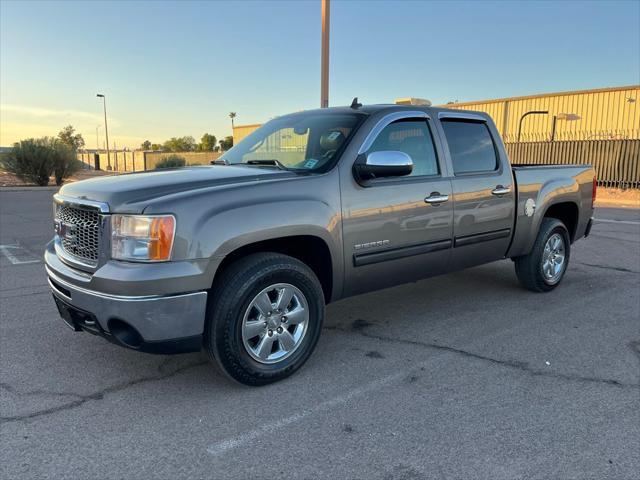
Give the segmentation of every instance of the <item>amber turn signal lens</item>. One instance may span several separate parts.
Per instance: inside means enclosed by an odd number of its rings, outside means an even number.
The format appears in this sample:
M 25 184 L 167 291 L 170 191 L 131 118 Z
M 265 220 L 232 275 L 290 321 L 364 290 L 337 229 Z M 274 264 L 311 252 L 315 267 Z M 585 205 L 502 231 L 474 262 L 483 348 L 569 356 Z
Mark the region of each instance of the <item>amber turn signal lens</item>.
M 175 222 L 174 217 L 170 216 L 165 217 L 159 217 L 153 218 L 150 228 L 149 257 L 149 260 L 161 261 L 170 259 L 171 252 L 175 227 Z

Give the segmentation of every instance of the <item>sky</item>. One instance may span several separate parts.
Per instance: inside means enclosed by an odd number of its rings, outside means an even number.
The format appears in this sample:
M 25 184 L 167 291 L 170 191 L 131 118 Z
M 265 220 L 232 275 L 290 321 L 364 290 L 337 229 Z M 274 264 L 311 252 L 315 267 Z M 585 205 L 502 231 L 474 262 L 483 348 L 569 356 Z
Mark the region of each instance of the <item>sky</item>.
M 101 99 L 95 98 L 98 92 L 106 95 L 110 143 L 136 149 L 145 139 L 158 144 L 173 136 L 190 135 L 198 139 L 206 132 L 221 138 L 232 133 L 228 112 L 237 112 L 236 124 L 260 123 L 281 114 L 320 106 L 320 1 L 177 1 L 37 2 L 0 0 L 0 147 L 27 137 L 53 136 L 70 123 L 85 137 L 87 148 L 95 148 L 97 127 L 101 147 L 104 141 L 104 121 Z M 347 1 L 331 0 L 330 106 L 349 104 L 355 95 L 364 103 L 389 103 L 399 97 L 429 98 L 435 104 L 640 83 L 640 1 L 494 2 Z

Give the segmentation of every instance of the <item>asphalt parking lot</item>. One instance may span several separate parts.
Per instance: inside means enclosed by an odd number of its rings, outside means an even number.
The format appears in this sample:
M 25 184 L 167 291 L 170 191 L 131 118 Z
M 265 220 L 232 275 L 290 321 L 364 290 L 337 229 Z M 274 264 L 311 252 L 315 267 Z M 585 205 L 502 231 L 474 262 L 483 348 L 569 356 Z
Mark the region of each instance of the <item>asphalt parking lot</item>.
M 0 299 L 1 421 L 0 477 L 7 479 L 32 478 L 225 478 L 492 479 L 633 479 L 640 471 L 640 210 L 598 208 L 591 237 L 574 245 L 569 271 L 561 287 L 548 294 L 535 294 L 519 288 L 510 260 L 330 304 L 323 335 L 311 360 L 292 378 L 264 388 L 248 388 L 230 382 L 205 360 L 205 355 L 155 356 L 125 350 L 88 334 L 69 331 L 59 318 L 46 283 L 41 253 L 52 232 L 50 191 L 4 191 L 0 191 Z

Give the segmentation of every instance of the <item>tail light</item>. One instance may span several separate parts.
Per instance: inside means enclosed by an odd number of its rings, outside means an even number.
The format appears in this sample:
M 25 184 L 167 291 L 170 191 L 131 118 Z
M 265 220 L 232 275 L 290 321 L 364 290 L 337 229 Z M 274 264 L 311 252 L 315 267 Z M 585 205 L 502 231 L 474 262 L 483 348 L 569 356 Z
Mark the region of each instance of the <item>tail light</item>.
M 592 190 L 592 206 L 593 208 L 596 199 L 597 189 L 597 180 L 596 176 L 593 177 Z

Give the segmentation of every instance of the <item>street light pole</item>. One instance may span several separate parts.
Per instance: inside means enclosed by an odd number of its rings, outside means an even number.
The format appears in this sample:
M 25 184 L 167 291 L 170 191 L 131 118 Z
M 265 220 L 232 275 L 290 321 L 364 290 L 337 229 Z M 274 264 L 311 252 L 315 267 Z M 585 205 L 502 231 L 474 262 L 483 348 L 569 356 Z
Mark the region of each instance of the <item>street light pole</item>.
M 580 120 L 581 116 L 574 113 L 560 113 L 553 116 L 552 126 L 551 133 L 550 141 L 553 142 L 555 138 L 557 123 L 558 120 L 569 121 L 573 121 Z
M 99 138 L 98 129 L 99 129 L 101 125 L 97 125 L 96 128 L 96 153 L 100 152 L 99 151 Z
M 521 116 L 519 122 L 517 137 L 517 142 L 519 142 L 520 141 L 521 131 L 523 121 L 526 117 L 530 115 L 543 114 L 547 114 L 550 112 L 546 111 L 528 111 Z
M 108 137 L 107 116 L 106 109 L 106 98 L 104 94 L 97 94 L 97 97 L 102 98 L 103 100 L 104 117 L 105 123 L 105 129 L 106 145 L 108 160 L 107 170 L 112 170 L 110 160 L 109 140 Z
M 329 44 L 330 22 L 330 0 L 321 0 L 321 15 L 322 29 L 321 52 L 321 108 L 327 108 L 329 105 Z

